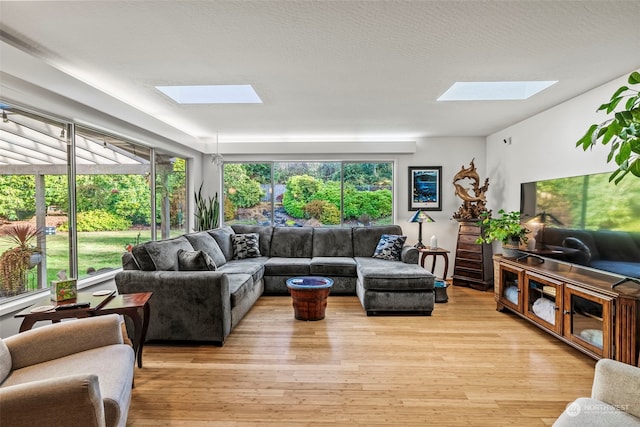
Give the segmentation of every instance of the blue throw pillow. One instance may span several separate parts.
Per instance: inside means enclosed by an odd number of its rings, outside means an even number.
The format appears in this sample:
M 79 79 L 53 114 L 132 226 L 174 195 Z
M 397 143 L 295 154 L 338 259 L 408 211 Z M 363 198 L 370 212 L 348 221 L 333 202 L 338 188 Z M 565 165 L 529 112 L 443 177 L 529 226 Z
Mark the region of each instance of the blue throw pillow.
M 400 261 L 401 257 L 402 249 L 407 238 L 407 236 L 383 234 L 380 239 L 372 257 L 375 258 L 394 261 Z

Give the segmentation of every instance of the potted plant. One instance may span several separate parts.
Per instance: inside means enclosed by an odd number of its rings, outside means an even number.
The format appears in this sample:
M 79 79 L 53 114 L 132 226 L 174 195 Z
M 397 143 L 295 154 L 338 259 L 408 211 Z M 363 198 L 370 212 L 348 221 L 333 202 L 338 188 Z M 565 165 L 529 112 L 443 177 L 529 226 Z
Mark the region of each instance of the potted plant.
M 486 243 L 490 243 L 496 240 L 502 243 L 504 257 L 515 257 L 520 243 L 526 244 L 528 239 L 526 234 L 530 231 L 520 223 L 520 212 L 514 211 L 507 213 L 502 209 L 497 212 L 501 216 L 496 218 L 492 217 L 491 211 L 487 211 L 480 214 L 480 219 L 478 225 L 483 227 L 483 235 L 476 240 L 476 244 Z
M 43 234 L 41 229 L 30 224 L 16 224 L 6 228 L 6 233 L 3 237 L 17 246 L 8 249 L 0 255 L 0 279 L 2 283 L 1 291 L 3 296 L 10 296 L 17 295 L 24 292 L 27 279 L 26 275 L 27 271 L 40 261 L 37 247 L 33 244 L 34 240 Z
M 197 193 L 195 193 L 195 210 L 196 208 L 195 216 L 196 222 L 194 231 L 203 231 L 217 228 L 219 221 L 219 210 L 218 193 L 216 192 L 214 197 L 210 197 L 206 198 L 202 196 L 202 191 L 203 183 L 202 183 Z
M 629 173 L 640 178 L 640 92 L 630 86 L 640 85 L 640 72 L 632 72 L 628 78 L 628 85 L 622 86 L 615 91 L 608 102 L 601 105 L 596 111 L 604 111 L 613 116 L 599 124 L 592 124 L 584 136 L 578 141 L 576 145 L 586 150 L 596 145 L 599 141 L 604 145 L 610 144 L 610 152 L 606 162 L 614 160 L 618 167 L 611 175 L 609 179 L 617 184 Z M 624 106 L 617 110 L 619 105 Z

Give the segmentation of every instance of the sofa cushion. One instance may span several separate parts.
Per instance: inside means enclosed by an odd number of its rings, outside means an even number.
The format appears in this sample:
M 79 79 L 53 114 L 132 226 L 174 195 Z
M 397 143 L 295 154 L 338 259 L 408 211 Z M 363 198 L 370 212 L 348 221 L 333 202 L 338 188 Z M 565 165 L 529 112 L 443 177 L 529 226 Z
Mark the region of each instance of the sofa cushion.
M 178 271 L 178 250 L 181 249 L 191 251 L 194 249 L 189 242 L 183 235 L 175 238 L 164 240 L 147 242 L 141 245 L 137 245 L 132 248 L 132 252 L 136 258 L 142 271 Z
M 218 269 L 221 272 L 228 274 L 241 273 L 250 274 L 255 282 L 259 281 L 264 275 L 264 263 L 269 259 L 266 257 L 261 257 L 257 258 L 253 258 L 238 260 L 231 260 L 223 266 Z
M 216 265 L 212 258 L 208 254 L 203 251 L 186 251 L 181 248 L 178 252 L 178 265 L 180 271 L 216 271 Z
M 256 233 L 249 233 L 247 234 L 235 234 L 232 236 L 233 248 L 234 251 L 233 256 L 234 260 L 249 258 L 253 258 L 261 256 L 259 248 L 259 235 Z
M 329 257 L 315 257 L 311 259 L 310 268 L 310 275 L 331 276 L 355 277 L 357 275 L 356 270 L 356 261 L 351 257 L 342 257 L 333 256 Z
M 0 386 L 8 375 L 11 370 L 12 366 L 12 362 L 11 355 L 4 341 L 0 337 Z
M 106 425 L 121 425 L 122 416 L 128 412 L 130 391 L 133 378 L 134 354 L 130 346 L 122 344 L 115 344 L 85 351 L 18 369 L 13 371 L 2 385 L 4 387 L 52 378 L 56 378 L 84 374 L 92 374 L 98 376 L 100 391 L 104 405 Z
M 401 257 L 402 249 L 407 238 L 407 236 L 382 234 L 372 257 L 392 261 L 400 261 Z
M 232 274 L 227 275 L 229 285 L 229 289 L 231 302 L 231 308 L 233 308 L 242 301 L 243 297 L 249 292 L 254 284 L 252 276 L 248 274 L 236 273 Z
M 235 224 L 231 226 L 235 233 L 238 234 L 257 233 L 259 236 L 259 248 L 261 256 L 270 256 L 270 250 L 272 239 L 273 227 L 267 226 L 252 225 L 240 224 Z
M 313 249 L 312 253 L 313 257 L 353 257 L 352 228 L 315 228 L 313 235 Z
M 312 253 L 313 233 L 314 229 L 310 227 L 277 227 L 273 229 L 273 235 L 270 252 L 270 257 L 297 258 L 312 258 Z
M 185 237 L 191 244 L 195 250 L 201 250 L 210 256 L 214 261 L 216 266 L 219 267 L 225 264 L 226 259 L 224 254 L 214 237 L 208 231 L 201 231 L 194 233 L 186 234 Z
M 222 251 L 225 257 L 226 261 L 233 259 L 233 248 L 232 235 L 236 233 L 234 231 L 229 225 L 224 227 L 208 231 L 208 233 L 212 235 L 218 244 L 219 247 Z
M 430 290 L 434 289 L 434 276 L 423 268 L 416 264 L 411 264 L 401 263 L 368 257 L 356 257 L 358 278 L 365 290 L 390 290 L 399 291 Z
M 278 257 L 276 258 L 271 258 L 264 264 L 265 270 L 265 275 L 270 276 L 302 276 L 310 274 L 310 268 L 311 258 L 286 258 Z
M 383 234 L 402 235 L 402 230 L 400 226 L 396 225 L 390 225 L 388 226 L 360 227 L 353 228 L 353 253 L 354 257 L 371 257 L 374 253 L 378 243 Z

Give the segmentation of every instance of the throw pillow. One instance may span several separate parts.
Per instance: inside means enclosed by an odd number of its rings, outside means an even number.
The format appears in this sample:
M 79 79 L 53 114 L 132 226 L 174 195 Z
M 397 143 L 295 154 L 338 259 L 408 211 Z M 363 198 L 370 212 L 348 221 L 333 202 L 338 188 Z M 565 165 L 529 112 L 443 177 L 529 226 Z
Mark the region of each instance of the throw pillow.
M 187 251 L 181 248 L 178 252 L 178 266 L 180 271 L 215 271 L 217 268 L 215 263 L 211 257 L 206 253 L 200 250 L 198 251 Z
M 577 238 L 573 237 L 568 237 L 563 240 L 562 245 L 569 248 L 575 249 L 579 251 L 577 254 L 573 255 L 572 261 L 582 265 L 589 265 L 592 256 L 589 248 L 584 242 Z
M 407 238 L 407 236 L 383 234 L 380 239 L 372 257 L 374 258 L 385 259 L 385 260 L 400 261 L 402 249 Z
M 236 234 L 232 235 L 233 248 L 234 252 L 233 259 L 240 259 L 257 257 L 261 256 L 259 248 L 259 237 L 258 233 L 249 233 L 245 234 Z

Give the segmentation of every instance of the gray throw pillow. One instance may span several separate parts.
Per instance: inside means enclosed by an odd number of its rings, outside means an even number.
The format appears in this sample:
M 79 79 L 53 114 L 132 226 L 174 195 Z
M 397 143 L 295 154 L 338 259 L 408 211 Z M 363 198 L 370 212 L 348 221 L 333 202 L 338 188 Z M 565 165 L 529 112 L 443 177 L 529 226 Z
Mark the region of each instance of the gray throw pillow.
M 198 251 L 188 251 L 181 249 L 178 252 L 178 266 L 180 271 L 215 271 L 217 268 L 215 263 L 211 257 L 206 253 L 200 250 Z
M 256 233 L 249 233 L 245 234 L 235 234 L 232 236 L 233 248 L 234 252 L 233 259 L 239 259 L 259 257 L 261 256 L 259 248 L 259 235 Z
M 383 234 L 380 239 L 372 257 L 382 259 L 396 261 L 400 261 L 402 249 L 407 238 L 407 236 Z

